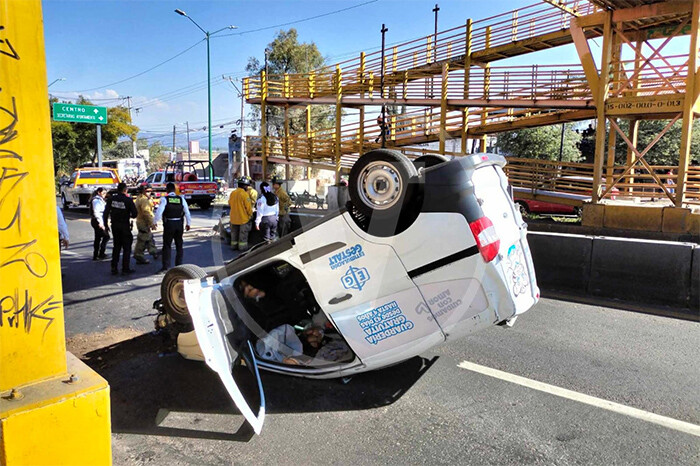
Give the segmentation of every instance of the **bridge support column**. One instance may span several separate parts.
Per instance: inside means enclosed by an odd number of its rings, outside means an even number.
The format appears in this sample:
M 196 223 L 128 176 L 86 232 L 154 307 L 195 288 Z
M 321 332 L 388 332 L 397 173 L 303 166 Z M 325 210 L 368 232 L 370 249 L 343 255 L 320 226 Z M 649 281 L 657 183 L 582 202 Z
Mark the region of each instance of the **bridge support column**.
M 694 109 L 698 100 L 698 91 L 700 86 L 698 74 L 698 55 L 700 20 L 700 0 L 694 0 L 692 12 L 692 20 L 689 55 L 685 97 L 683 111 L 681 141 L 675 203 L 676 207 L 681 207 L 685 199 L 685 195 L 687 179 L 687 173 L 690 156 L 690 150 L 692 134 L 692 128 L 694 117 Z
M 602 174 L 605 157 L 606 116 L 605 105 L 608 93 L 609 71 L 611 60 L 613 42 L 612 13 L 608 12 L 605 19 L 602 49 L 601 69 L 597 87 L 596 110 L 597 119 L 596 140 L 594 163 L 594 171 L 592 191 L 592 202 L 597 204 L 600 199 Z
M 66 353 L 59 249 L 53 184 L 46 181 L 54 178 L 49 119 L 46 110 L 47 86 L 41 4 L 40 0 L 6 0 L 0 8 L 1 53 L 0 58 L 0 108 L 6 137 L 0 138 L 0 165 L 6 182 L 0 185 L 0 301 L 0 464 L 9 466 L 31 464 L 111 464 L 111 447 L 109 388 L 107 382 L 75 357 Z

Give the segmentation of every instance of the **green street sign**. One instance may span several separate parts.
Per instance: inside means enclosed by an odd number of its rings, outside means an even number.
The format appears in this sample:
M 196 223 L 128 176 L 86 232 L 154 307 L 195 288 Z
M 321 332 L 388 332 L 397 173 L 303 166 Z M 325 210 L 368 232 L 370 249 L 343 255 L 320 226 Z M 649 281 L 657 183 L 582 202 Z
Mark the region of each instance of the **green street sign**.
M 75 122 L 97 124 L 107 124 L 107 107 L 102 107 L 94 106 L 63 103 L 53 103 L 53 120 L 58 121 Z

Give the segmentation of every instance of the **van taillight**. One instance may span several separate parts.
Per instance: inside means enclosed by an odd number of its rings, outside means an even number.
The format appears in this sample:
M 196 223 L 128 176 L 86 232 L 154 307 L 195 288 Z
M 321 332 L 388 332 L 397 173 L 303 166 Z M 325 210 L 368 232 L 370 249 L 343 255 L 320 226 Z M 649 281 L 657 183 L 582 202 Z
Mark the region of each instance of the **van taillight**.
M 470 228 L 476 240 L 480 252 L 485 261 L 488 262 L 492 261 L 498 254 L 500 246 L 500 240 L 492 223 L 488 217 L 482 217 L 470 223 Z

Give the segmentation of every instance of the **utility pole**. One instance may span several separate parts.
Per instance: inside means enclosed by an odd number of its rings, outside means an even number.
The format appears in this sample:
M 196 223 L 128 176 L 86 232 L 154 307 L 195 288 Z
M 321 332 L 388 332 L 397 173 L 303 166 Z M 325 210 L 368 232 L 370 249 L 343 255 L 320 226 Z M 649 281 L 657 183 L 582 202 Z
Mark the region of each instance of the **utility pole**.
M 385 27 L 385 24 L 382 24 L 381 32 L 382 36 L 381 49 L 381 66 L 380 85 L 382 101 L 384 98 L 384 85 L 385 63 L 385 33 L 388 32 L 388 28 Z M 382 116 L 382 124 L 380 127 L 382 148 L 386 148 L 386 129 L 388 126 L 386 119 L 386 106 L 383 101 L 381 110 Z
M 173 157 L 175 157 L 176 153 L 175 154 L 176 146 L 176 125 L 173 125 L 173 134 L 172 147 Z
M 190 134 L 189 123 L 187 120 L 186 124 L 187 132 L 187 144 L 188 158 L 188 162 L 191 162 L 191 155 L 190 138 Z
M 433 56 L 433 62 L 437 61 L 437 55 L 436 57 L 437 48 L 437 44 L 438 22 L 438 13 L 440 9 L 438 5 L 439 4 L 435 4 L 435 8 L 432 10 L 434 13 L 434 43 L 433 47 L 434 51 Z
M 130 121 L 133 125 L 132 113 L 131 96 L 126 96 L 125 98 L 127 101 L 127 105 L 129 113 Z M 132 155 L 135 159 L 137 156 L 137 145 L 135 140 L 132 140 Z
M 560 163 L 562 161 L 563 153 L 563 148 L 565 132 L 565 123 L 562 123 L 561 128 L 561 136 L 559 154 L 559 159 Z
M 245 148 L 244 119 L 244 107 L 245 103 L 244 96 L 241 90 L 235 83 L 232 77 L 221 76 L 225 79 L 227 79 L 236 90 L 241 101 L 240 121 L 240 134 L 241 148 L 240 152 L 241 162 L 241 176 L 249 176 L 250 174 L 247 159 L 245 155 Z

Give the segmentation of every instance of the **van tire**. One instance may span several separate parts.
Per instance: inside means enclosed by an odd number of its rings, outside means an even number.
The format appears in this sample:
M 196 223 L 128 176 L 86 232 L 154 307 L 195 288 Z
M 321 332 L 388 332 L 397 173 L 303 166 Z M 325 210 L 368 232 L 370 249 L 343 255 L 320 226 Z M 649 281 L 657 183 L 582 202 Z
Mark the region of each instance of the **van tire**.
M 62 203 L 64 211 L 65 210 L 69 210 L 71 203 L 67 201 L 67 200 L 64 193 L 62 193 L 61 196 Z
M 183 281 L 191 279 L 200 279 L 207 276 L 206 272 L 201 268 L 195 265 L 189 264 L 174 267 L 167 271 L 161 283 L 161 297 L 164 308 L 167 314 L 175 321 L 182 324 L 191 324 L 192 320 L 187 308 L 184 298 L 184 292 Z
M 377 149 L 364 154 L 352 167 L 349 178 L 349 192 L 352 203 L 363 215 L 379 220 L 398 219 L 405 205 L 409 205 L 416 191 L 416 184 L 417 170 L 408 158 L 398 151 L 386 149 Z

